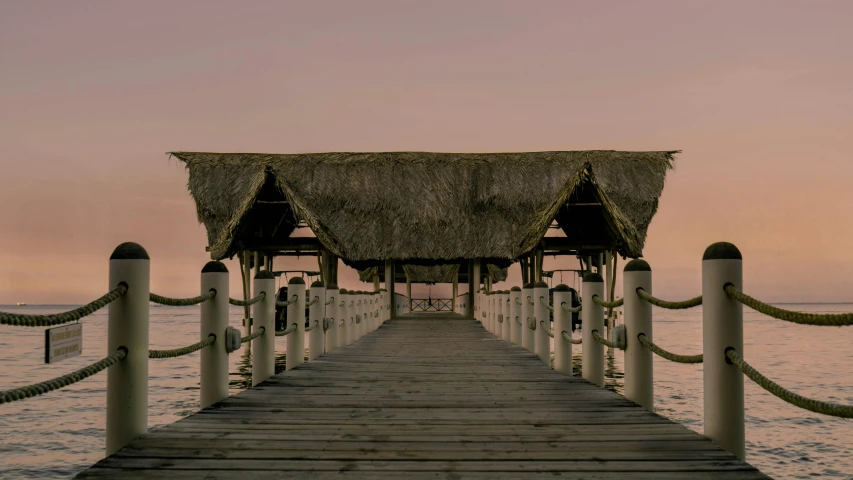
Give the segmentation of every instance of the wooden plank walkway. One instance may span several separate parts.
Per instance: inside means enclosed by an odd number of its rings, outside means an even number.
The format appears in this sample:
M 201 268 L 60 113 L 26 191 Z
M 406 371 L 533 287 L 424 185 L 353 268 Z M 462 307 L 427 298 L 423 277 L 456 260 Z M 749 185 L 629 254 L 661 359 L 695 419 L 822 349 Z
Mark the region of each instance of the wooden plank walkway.
M 501 341 L 485 331 L 477 321 L 443 316 L 392 320 L 354 344 L 332 352 L 168 426 L 154 430 L 81 474 L 77 478 L 216 479 L 253 478 L 303 478 L 508 479 L 536 478 L 635 479 L 751 479 L 767 477 L 689 429 L 651 413 L 613 393 L 549 369 L 525 349 Z

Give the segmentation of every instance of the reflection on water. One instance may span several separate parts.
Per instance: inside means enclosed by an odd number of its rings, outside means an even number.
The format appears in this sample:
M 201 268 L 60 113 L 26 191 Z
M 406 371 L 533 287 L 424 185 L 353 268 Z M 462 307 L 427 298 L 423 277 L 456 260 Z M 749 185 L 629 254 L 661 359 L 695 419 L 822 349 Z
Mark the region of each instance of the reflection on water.
M 0 406 L 0 478 L 67 478 L 103 458 L 106 374 L 102 373 L 62 390 L 24 401 Z M 853 479 L 853 427 L 850 421 L 813 414 L 787 405 L 746 380 L 747 461 L 777 479 L 812 478 Z M 800 394 L 840 403 L 853 404 L 853 381 L 848 371 L 853 361 L 853 330 L 802 326 L 772 320 L 745 309 L 745 358 L 762 372 Z M 84 320 L 84 347 L 82 355 L 47 367 L 43 362 L 44 330 L 18 327 L 3 327 L 0 333 L 0 389 L 29 384 L 80 368 L 103 357 L 106 351 L 106 314 L 103 310 Z M 149 365 L 149 426 L 154 429 L 198 411 L 199 366 L 197 353 L 174 359 L 152 360 Z M 703 428 L 702 365 L 682 365 L 654 358 L 655 411 L 701 433 Z M 655 342 L 679 353 L 701 353 L 701 308 L 673 313 L 655 309 Z M 151 308 L 151 348 L 173 348 L 199 341 L 198 308 Z M 230 393 L 235 394 L 251 385 L 251 351 L 245 343 L 240 351 L 230 356 Z M 624 390 L 624 356 L 618 351 L 605 358 L 605 387 L 621 394 Z M 853 305 L 802 305 L 789 308 L 812 312 L 852 311 Z M 71 307 L 4 307 L 0 310 L 33 313 L 54 313 Z M 285 341 L 277 341 L 275 372 L 285 371 Z M 582 345 L 573 347 L 573 368 L 575 376 L 581 376 Z M 235 307 L 231 312 L 231 325 L 241 325 L 242 309 Z

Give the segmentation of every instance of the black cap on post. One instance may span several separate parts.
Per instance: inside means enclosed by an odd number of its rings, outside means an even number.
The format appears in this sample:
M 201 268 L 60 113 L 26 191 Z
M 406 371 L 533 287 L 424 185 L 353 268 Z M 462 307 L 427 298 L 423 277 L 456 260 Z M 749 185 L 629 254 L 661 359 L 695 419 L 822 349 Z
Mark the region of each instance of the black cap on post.
M 735 245 L 728 242 L 718 242 L 709 246 L 705 251 L 703 256 L 703 260 L 733 259 L 738 260 L 742 260 L 742 255 L 738 248 Z
M 538 281 L 534 283 L 534 288 L 548 288 L 548 284 L 546 282 L 542 281 Z
M 132 259 L 139 260 L 143 259 L 148 260 L 150 259 L 145 249 L 139 244 L 132 242 L 125 242 L 116 247 L 109 260 L 128 259 Z
M 313 282 L 310 287 L 312 288 L 316 287 L 320 287 L 323 288 L 324 286 L 323 282 L 318 280 L 317 280 Z
M 254 278 L 257 279 L 275 279 L 275 275 L 271 271 L 263 270 L 258 272 L 257 272 Z
M 288 284 L 293 284 L 295 285 L 300 284 L 304 285 L 305 283 L 304 279 L 300 277 L 294 277 L 289 279 Z
M 201 273 L 228 273 L 228 270 L 225 264 L 219 261 L 211 261 L 207 262 L 201 271 Z
M 586 273 L 583 277 L 583 282 L 588 283 L 598 282 L 599 283 L 603 283 L 603 279 L 601 275 L 597 273 Z
M 339 288 L 337 284 L 333 283 L 332 283 L 327 286 L 327 290 L 332 290 L 337 289 Z
M 527 283 L 523 285 L 523 288 L 526 289 L 530 288 L 530 289 L 534 288 L 534 283 L 530 282 Z
M 627 263 L 624 268 L 624 272 L 639 271 L 651 271 L 649 264 L 645 260 L 639 259 L 634 259 Z
M 572 290 L 566 285 L 564 284 L 558 284 L 554 289 L 555 292 L 568 292 Z
M 510 290 L 514 292 L 515 291 L 521 291 L 521 288 L 517 286 L 513 286 Z

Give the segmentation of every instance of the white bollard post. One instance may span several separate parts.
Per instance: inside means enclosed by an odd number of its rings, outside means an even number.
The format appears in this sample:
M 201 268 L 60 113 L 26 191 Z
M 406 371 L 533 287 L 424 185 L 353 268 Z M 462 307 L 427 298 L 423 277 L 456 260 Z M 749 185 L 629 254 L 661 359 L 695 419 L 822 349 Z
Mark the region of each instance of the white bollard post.
M 254 290 L 259 295 L 262 291 L 266 296 L 252 306 L 255 333 L 261 328 L 264 327 L 264 333 L 252 340 L 252 385 L 254 386 L 266 380 L 274 374 L 275 358 L 275 280 L 274 274 L 269 271 L 263 270 L 256 273 L 253 284 Z
M 356 340 L 360 339 L 364 336 L 365 332 L 366 323 L 366 296 L 364 291 L 357 291 L 357 300 L 356 304 L 357 308 L 356 310 L 358 317 L 356 318 L 360 318 L 360 322 L 356 323 Z
M 310 290 L 311 294 L 311 300 L 316 300 L 309 309 L 309 326 L 314 327 L 309 333 L 309 351 L 308 355 L 310 361 L 324 354 L 324 345 L 325 341 L 324 336 L 323 326 L 325 315 L 326 290 L 324 284 L 320 281 L 316 281 L 312 283 Z
M 522 324 L 521 329 L 521 345 L 531 353 L 535 353 L 535 332 L 529 328 L 529 324 L 533 321 L 534 311 L 534 306 L 529 302 L 533 300 L 534 292 L 534 283 L 526 283 L 521 290 L 521 320 Z
M 486 314 L 484 318 L 485 322 L 485 326 L 486 330 L 492 333 L 492 303 L 491 298 L 492 296 L 490 292 L 484 292 L 484 300 L 483 304 L 485 309 Z
M 723 287 L 730 283 L 739 289 L 743 289 L 741 252 L 732 243 L 720 242 L 709 246 L 704 253 L 702 265 L 704 384 L 704 433 L 716 443 L 740 458 L 745 459 L 744 390 L 743 373 L 726 358 L 726 350 L 732 348 L 743 356 L 743 306 L 726 294 Z
M 337 324 L 339 329 L 338 334 L 338 346 L 340 347 L 351 344 L 349 333 L 349 312 L 348 307 L 350 300 L 349 292 L 342 287 L 339 291 L 340 300 L 338 304 L 338 319 Z
M 328 319 L 329 325 L 328 329 L 325 333 L 325 351 L 329 352 L 338 347 L 338 334 L 339 330 L 338 325 L 340 323 L 338 315 L 338 304 L 340 300 L 339 289 L 337 285 L 332 282 L 326 290 L 326 294 L 328 305 L 325 305 L 325 315 Z
M 564 303 L 567 307 L 572 307 L 571 296 L 571 292 L 568 286 L 562 284 L 555 286 L 553 295 L 554 335 L 554 370 L 571 375 L 573 374 L 572 363 L 572 344 L 562 337 L 563 330 L 571 336 L 572 331 L 571 324 L 571 314 L 562 308 Z
M 111 455 L 147 431 L 148 389 L 149 311 L 150 277 L 150 259 L 144 248 L 136 243 L 121 243 L 111 255 L 109 266 L 109 291 L 123 283 L 127 284 L 127 293 L 108 305 L 108 340 L 107 355 L 112 354 L 122 347 L 128 351 L 124 360 L 108 368 L 107 380 L 106 455 Z
M 583 340 L 582 357 L 582 375 L 584 379 L 599 386 L 604 387 L 604 347 L 594 339 L 591 333 L 595 330 L 603 337 L 603 308 L 595 303 L 592 299 L 594 295 L 604 299 L 604 286 L 602 276 L 597 273 L 588 273 L 583 276 L 582 291 L 582 336 Z
M 356 325 L 355 321 L 356 309 L 357 295 L 355 291 L 349 291 L 346 298 L 346 325 L 347 333 L 346 340 L 348 345 L 352 344 L 356 339 Z
M 551 366 L 550 338 L 546 332 L 551 326 L 550 313 L 548 309 L 549 303 L 549 290 L 546 282 L 539 280 L 534 285 L 534 299 L 535 303 L 534 310 L 534 316 L 536 320 L 535 343 L 535 352 L 546 365 Z
M 626 349 L 624 353 L 625 363 L 625 397 L 649 410 L 654 412 L 653 363 L 652 352 L 638 341 L 638 335 L 643 334 L 651 341 L 653 337 L 652 305 L 637 295 L 637 290 L 641 288 L 647 293 L 652 294 L 652 274 L 650 266 L 645 260 L 635 259 L 626 264 L 623 275 L 624 320 L 627 339 Z
M 501 337 L 503 341 L 510 342 L 511 340 L 511 331 L 512 325 L 510 296 L 510 292 L 507 290 L 502 290 L 500 296 L 501 308 L 501 312 L 503 316 L 502 332 Z
M 510 339 L 513 344 L 520 345 L 522 333 L 520 321 L 522 319 L 521 314 L 521 288 L 517 286 L 513 286 L 510 291 L 510 316 L 511 334 Z
M 204 266 L 201 272 L 201 295 L 206 294 L 213 289 L 216 293 L 215 297 L 201 304 L 200 340 L 206 340 L 211 333 L 217 337 L 213 344 L 201 350 L 200 355 L 200 407 L 203 409 L 228 397 L 229 377 L 229 358 L 226 349 L 226 339 L 225 334 L 229 321 L 229 273 L 223 262 L 211 261 Z
M 296 301 L 287 306 L 287 322 L 285 327 L 288 328 L 293 324 L 297 325 L 296 330 L 286 336 L 286 370 L 290 370 L 304 363 L 305 307 L 305 292 L 306 288 L 304 279 L 300 277 L 292 277 L 288 283 L 288 302 L 295 294 L 297 297 Z

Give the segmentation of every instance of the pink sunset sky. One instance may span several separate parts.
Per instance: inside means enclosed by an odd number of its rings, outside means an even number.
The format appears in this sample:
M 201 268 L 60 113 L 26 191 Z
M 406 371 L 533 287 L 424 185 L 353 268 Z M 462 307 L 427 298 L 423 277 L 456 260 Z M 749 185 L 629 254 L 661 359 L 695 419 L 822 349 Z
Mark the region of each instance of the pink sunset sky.
M 107 260 L 115 245 L 130 240 L 144 245 L 152 259 L 152 291 L 175 296 L 196 294 L 207 241 L 186 188 L 187 174 L 181 163 L 164 155 L 169 150 L 277 152 L 426 150 L 475 152 L 591 149 L 682 150 L 669 177 L 643 253 L 654 269 L 656 295 L 678 300 L 700 294 L 701 255 L 708 244 L 723 240 L 735 243 L 745 255 L 745 291 L 768 301 L 853 301 L 853 159 L 850 144 L 853 128 L 853 1 L 672 1 L 614 2 L 456 0 L 452 1 L 175 2 L 41 1 L 4 2 L 0 9 L 0 303 L 83 303 L 107 291 Z M 276 263 L 276 268 L 317 268 L 314 258 Z M 239 269 L 231 260 L 232 296 L 238 296 Z M 546 258 L 546 269 L 577 264 Z M 343 274 L 342 286 L 355 286 L 352 271 Z

